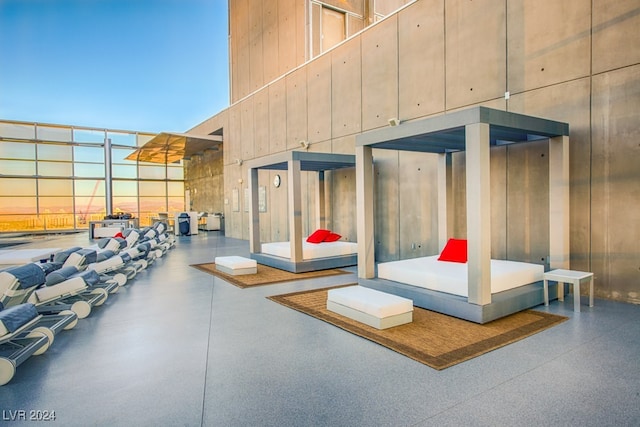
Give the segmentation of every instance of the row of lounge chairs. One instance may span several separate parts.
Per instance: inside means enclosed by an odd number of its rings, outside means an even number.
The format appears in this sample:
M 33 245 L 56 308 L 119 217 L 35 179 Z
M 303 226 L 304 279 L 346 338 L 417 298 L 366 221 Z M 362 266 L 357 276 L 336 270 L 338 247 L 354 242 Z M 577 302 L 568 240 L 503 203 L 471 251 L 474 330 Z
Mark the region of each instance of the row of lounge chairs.
M 158 222 L 152 226 L 142 229 L 128 229 L 116 237 L 99 239 L 96 244 L 86 248 L 73 247 L 57 252 L 46 262 L 31 263 L 10 267 L 0 271 L 0 387 L 11 381 L 18 366 L 33 356 L 43 354 L 54 341 L 55 336 L 63 330 L 73 329 L 79 320 L 89 316 L 93 307 L 100 306 L 113 294 L 175 245 L 175 236 L 168 234 L 164 223 Z

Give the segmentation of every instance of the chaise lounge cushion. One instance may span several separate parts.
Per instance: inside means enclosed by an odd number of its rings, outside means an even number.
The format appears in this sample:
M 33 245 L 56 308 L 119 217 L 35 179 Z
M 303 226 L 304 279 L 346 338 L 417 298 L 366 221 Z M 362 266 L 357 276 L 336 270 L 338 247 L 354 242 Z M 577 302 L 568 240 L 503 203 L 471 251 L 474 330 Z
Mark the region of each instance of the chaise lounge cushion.
M 5 334 L 14 332 L 27 323 L 38 316 L 37 310 L 33 304 L 27 303 L 21 304 L 0 311 L 0 336 Z M 3 330 L 8 331 L 3 333 Z
M 66 280 L 73 276 L 73 275 L 78 273 L 78 268 L 71 266 L 66 266 L 68 267 L 63 267 L 53 272 L 49 273 L 46 277 L 45 286 L 53 286 Z
M 69 257 L 74 253 L 82 249 L 82 248 L 78 246 L 74 246 L 65 250 L 60 251 L 54 254 L 52 260 L 53 262 L 62 263 L 66 262 Z
M 30 263 L 21 266 L 13 267 L 7 269 L 0 274 L 5 274 L 13 276 L 18 282 L 21 289 L 27 289 L 44 283 L 45 279 L 45 274 L 44 270 L 34 263 Z

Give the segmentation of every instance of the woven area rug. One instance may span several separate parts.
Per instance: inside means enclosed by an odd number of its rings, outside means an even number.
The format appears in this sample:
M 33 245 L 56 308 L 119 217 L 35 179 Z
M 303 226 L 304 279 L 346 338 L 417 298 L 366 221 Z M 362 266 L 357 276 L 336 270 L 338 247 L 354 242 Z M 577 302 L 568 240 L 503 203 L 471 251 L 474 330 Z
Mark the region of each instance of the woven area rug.
M 379 330 L 328 310 L 326 306 L 328 288 L 298 292 L 268 297 L 269 299 L 339 327 L 352 333 L 370 340 L 438 370 L 444 369 L 532 335 L 565 321 L 567 317 L 531 310 L 526 310 L 482 325 L 416 307 L 413 312 L 413 322 L 383 330 Z
M 244 275 L 233 276 L 216 270 L 215 263 L 193 264 L 191 267 L 221 278 L 238 287 L 243 288 L 272 284 L 305 279 L 323 277 L 344 274 L 349 274 L 349 272 L 343 270 L 333 269 L 316 271 L 301 273 L 293 273 L 259 264 L 257 266 L 257 273 Z

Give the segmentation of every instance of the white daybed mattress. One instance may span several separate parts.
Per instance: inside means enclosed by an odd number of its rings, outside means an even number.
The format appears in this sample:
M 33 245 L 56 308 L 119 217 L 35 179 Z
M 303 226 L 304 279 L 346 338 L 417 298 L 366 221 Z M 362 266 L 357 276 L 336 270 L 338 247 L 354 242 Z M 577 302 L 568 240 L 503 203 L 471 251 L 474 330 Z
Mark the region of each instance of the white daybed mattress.
M 310 243 L 303 240 L 303 260 L 307 260 L 356 254 L 357 252 L 357 243 L 342 241 L 315 243 Z M 291 251 L 290 242 L 274 242 L 270 243 L 261 243 L 261 253 L 291 259 Z
M 378 264 L 378 277 L 381 278 L 437 291 L 468 297 L 467 274 L 467 264 L 454 262 L 438 261 L 438 255 L 432 256 L 402 260 Z M 531 283 L 543 280 L 544 266 L 540 265 L 521 262 L 491 259 L 491 294 L 497 293 Z

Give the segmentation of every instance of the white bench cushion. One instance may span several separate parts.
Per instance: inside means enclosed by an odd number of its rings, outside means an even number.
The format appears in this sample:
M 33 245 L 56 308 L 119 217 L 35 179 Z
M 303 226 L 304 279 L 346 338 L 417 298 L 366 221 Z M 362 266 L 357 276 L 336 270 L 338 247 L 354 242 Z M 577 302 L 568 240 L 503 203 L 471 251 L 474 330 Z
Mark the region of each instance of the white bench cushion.
M 328 291 L 328 300 L 336 303 L 379 318 L 387 317 L 413 311 L 413 304 L 412 300 L 361 286 L 351 286 L 342 288 L 332 289 Z
M 257 264 L 256 260 L 246 258 L 238 256 L 224 256 L 222 257 L 216 257 L 214 261 L 217 270 L 221 271 L 227 274 L 234 275 L 253 274 L 257 274 Z
M 257 265 L 256 260 L 246 258 L 238 256 L 225 256 L 221 257 L 216 257 L 214 261 L 216 265 L 218 265 L 234 269 L 238 269 L 256 267 Z

